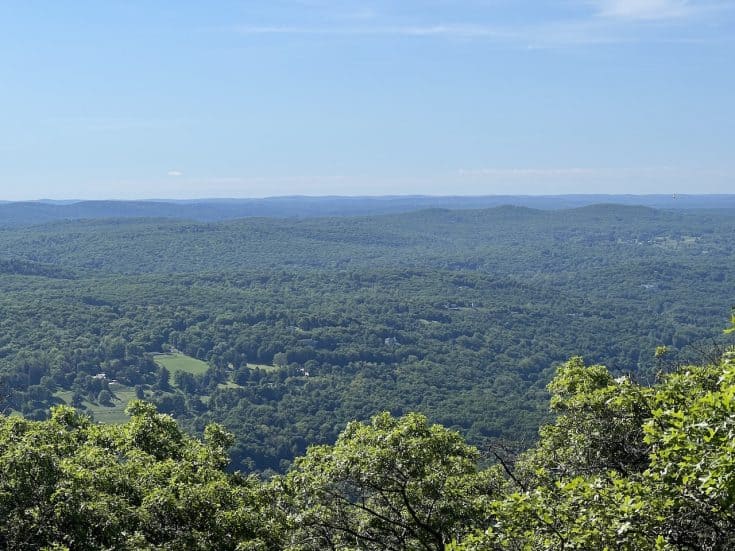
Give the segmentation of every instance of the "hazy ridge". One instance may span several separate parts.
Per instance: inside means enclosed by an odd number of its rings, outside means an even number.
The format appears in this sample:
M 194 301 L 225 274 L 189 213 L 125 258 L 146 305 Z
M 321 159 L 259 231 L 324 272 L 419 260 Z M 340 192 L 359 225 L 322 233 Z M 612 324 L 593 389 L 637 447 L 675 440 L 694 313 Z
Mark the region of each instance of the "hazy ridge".
M 458 209 L 477 209 L 511 205 L 547 210 L 567 209 L 599 204 L 637 205 L 661 209 L 735 209 L 735 195 L 595 195 L 516 196 L 508 195 L 478 196 L 451 196 L 311 197 L 299 196 L 250 199 L 143 200 L 139 201 L 52 201 L 0 202 L 0 226 L 8 227 L 41 224 L 60 220 L 153 217 L 214 221 L 251 217 L 305 218 L 327 216 L 353 216 L 398 213 L 431 208 Z

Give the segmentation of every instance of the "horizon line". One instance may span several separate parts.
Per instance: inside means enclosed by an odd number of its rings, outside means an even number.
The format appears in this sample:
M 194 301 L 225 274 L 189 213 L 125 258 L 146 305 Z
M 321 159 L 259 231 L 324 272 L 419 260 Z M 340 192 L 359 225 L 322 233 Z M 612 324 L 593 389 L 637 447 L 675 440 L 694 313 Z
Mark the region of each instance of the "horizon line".
M 266 196 L 228 196 L 224 197 L 208 196 L 185 198 L 164 197 L 144 198 L 70 198 L 0 199 L 0 204 L 37 203 L 63 203 L 72 204 L 90 202 L 194 202 L 223 201 L 252 201 L 282 199 L 430 199 L 473 199 L 515 197 L 524 198 L 606 197 L 627 197 L 656 198 L 670 197 L 674 200 L 679 197 L 735 197 L 735 193 L 676 193 L 569 193 L 547 194 L 543 193 L 495 194 L 382 194 L 372 195 L 368 194 L 350 195 L 324 194 L 317 195 L 299 194 L 270 195 Z

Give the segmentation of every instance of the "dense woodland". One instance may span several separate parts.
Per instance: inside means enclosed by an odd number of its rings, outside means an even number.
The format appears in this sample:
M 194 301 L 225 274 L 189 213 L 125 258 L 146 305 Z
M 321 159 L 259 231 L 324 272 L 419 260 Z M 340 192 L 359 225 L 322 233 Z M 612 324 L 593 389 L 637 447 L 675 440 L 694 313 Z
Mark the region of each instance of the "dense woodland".
M 549 386 L 554 423 L 542 426 L 538 443 L 520 454 L 498 445 L 491 448 L 497 462 L 486 468 L 478 467 L 481 451 L 465 442 L 460 435 L 415 413 L 396 418 L 386 412 L 373 417 L 369 423 L 350 422 L 333 445 L 312 446 L 288 471 L 267 481 L 224 470 L 233 436 L 218 425 L 208 425 L 202 443 L 187 436 L 170 416 L 158 413 L 151 404 L 134 400 L 127 408 L 132 417 L 125 425 L 93 424 L 87 416 L 67 406 L 55 406 L 49 421 L 32 421 L 16 417 L 0 416 L 0 544 L 3 548 L 63 550 L 127 549 L 274 550 L 302 551 L 328 549 L 493 551 L 498 550 L 730 550 L 735 545 L 734 484 L 735 355 L 730 351 L 708 365 L 677 367 L 652 386 L 641 386 L 625 376 L 614 378 L 604 366 L 587 366 L 577 357 L 561 366 Z
M 185 432 L 201 436 L 209 422 L 221 423 L 235 438 L 228 450 L 230 472 L 285 473 L 310 444 L 332 444 L 351 420 L 365 421 L 385 410 L 397 418 L 415 411 L 459 434 L 481 452 L 481 462 L 493 461 L 488 449 L 498 438 L 527 446 L 536 441 L 539 424 L 549 419 L 547 386 L 558 366 L 574 355 L 608 366 L 615 376 L 630 373 L 643 383 L 654 383 L 659 370 L 713 359 L 726 341 L 720 332 L 733 298 L 735 211 L 664 211 L 641 207 L 599 205 L 564 211 L 543 211 L 516 207 L 455 211 L 437 209 L 381 216 L 296 219 L 256 218 L 214 222 L 129 218 L 65 221 L 44 225 L 21 225 L 0 230 L 0 385 L 4 414 L 40 421 L 49 418 L 51 406 L 67 404 L 99 420 L 109 411 L 122 411 L 133 396 L 152 402 L 161 412 L 171 414 Z M 155 355 L 166 352 L 182 354 L 207 363 L 201 372 L 165 369 Z M 659 346 L 667 347 L 665 356 L 653 357 Z

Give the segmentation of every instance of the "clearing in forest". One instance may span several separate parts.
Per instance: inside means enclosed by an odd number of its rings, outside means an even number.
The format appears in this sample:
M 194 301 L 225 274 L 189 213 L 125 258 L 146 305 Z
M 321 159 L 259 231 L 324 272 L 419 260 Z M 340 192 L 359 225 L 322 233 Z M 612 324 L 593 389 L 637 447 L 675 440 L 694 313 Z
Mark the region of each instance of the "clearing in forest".
M 170 353 L 166 354 L 156 354 L 153 359 L 158 365 L 167 368 L 172 375 L 178 371 L 183 371 L 197 375 L 205 373 L 209 369 L 209 365 L 205 362 L 182 353 Z

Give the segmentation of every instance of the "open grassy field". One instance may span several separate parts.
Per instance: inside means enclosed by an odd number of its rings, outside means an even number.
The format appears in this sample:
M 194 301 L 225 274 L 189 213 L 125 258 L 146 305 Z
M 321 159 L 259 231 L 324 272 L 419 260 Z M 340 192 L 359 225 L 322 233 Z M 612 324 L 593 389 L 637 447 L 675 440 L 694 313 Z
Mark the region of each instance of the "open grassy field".
M 207 363 L 181 353 L 172 353 L 170 354 L 156 354 L 153 359 L 157 364 L 168 369 L 172 375 L 178 371 L 185 371 L 196 375 L 205 373 L 209 367 Z
M 83 401 L 84 411 L 91 413 L 94 417 L 94 421 L 116 424 L 127 422 L 128 418 L 124 411 L 130 401 L 135 398 L 135 391 L 133 388 L 118 384 L 111 384 L 110 388 L 114 395 L 112 402 L 114 406 L 104 406 L 87 401 Z M 72 391 L 58 391 L 54 395 L 63 400 L 66 404 L 71 405 L 72 395 Z

